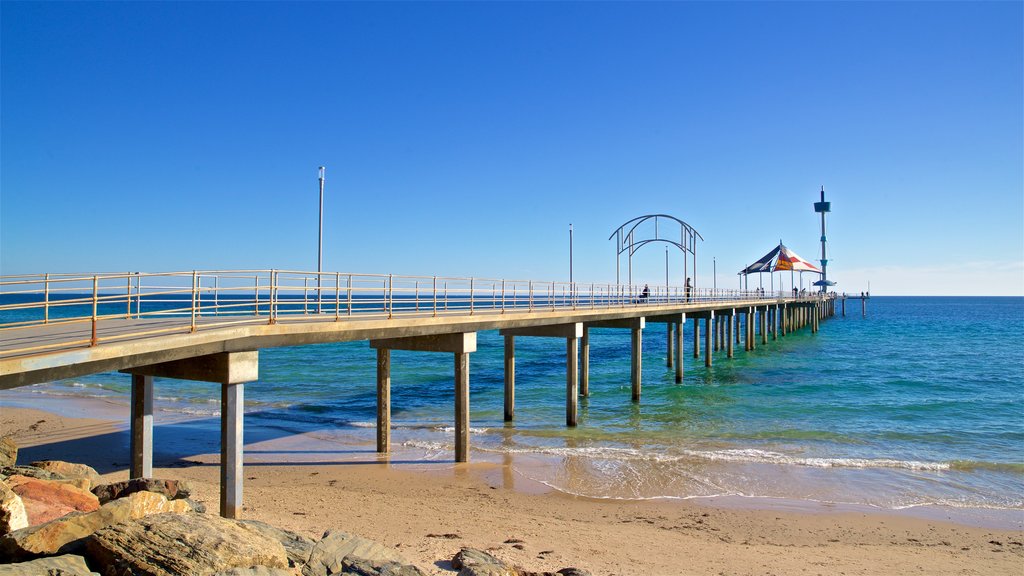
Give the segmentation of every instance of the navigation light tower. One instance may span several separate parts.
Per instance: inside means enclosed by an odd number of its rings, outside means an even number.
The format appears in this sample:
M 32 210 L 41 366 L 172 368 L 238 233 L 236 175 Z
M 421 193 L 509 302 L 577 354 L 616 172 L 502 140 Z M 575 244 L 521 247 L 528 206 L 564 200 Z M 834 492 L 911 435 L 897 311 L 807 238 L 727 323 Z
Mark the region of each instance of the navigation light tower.
M 822 185 L 820 193 L 820 201 L 814 203 L 814 211 L 821 214 L 821 256 L 820 260 L 821 264 L 822 276 L 821 281 L 814 284 L 820 284 L 822 293 L 827 292 L 828 286 L 835 284 L 827 281 L 827 269 L 826 242 L 826 219 L 825 214 L 830 212 L 830 202 L 826 202 L 824 196 L 824 189 Z

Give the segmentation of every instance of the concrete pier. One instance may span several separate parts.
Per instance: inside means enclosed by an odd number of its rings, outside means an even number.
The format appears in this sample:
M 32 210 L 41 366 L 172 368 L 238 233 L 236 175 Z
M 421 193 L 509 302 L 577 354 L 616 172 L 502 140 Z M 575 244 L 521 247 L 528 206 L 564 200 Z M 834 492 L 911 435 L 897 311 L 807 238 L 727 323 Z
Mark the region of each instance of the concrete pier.
M 640 399 L 642 384 L 642 332 L 646 325 L 646 317 L 640 316 L 618 320 L 609 320 L 590 322 L 585 324 L 590 327 L 613 328 L 625 328 L 631 330 L 631 394 L 632 400 L 637 403 Z
M 566 342 L 566 425 L 572 427 L 577 425 L 579 386 L 579 371 L 578 367 L 579 341 L 583 336 L 584 332 L 583 322 L 523 328 L 503 329 L 499 333 L 505 337 L 506 344 L 505 348 L 506 354 L 505 362 L 506 370 L 505 380 L 506 388 L 506 398 L 510 399 L 506 405 L 506 419 L 514 415 L 514 338 L 518 336 L 556 338 L 564 338 Z
M 376 441 L 378 453 L 389 453 L 391 444 L 390 430 L 391 426 L 390 375 L 390 350 L 386 348 L 378 348 L 377 353 L 376 376 L 377 408 L 377 428 Z
M 705 337 L 705 366 L 709 368 L 712 367 L 712 360 L 713 356 L 712 349 L 712 341 L 713 335 L 712 328 L 712 324 L 714 320 L 714 311 L 709 311 L 705 321 L 705 326 L 706 330 Z
M 135 367 L 122 371 L 132 375 L 133 384 L 131 461 L 143 477 L 152 474 L 152 377 L 161 377 L 217 383 L 221 385 L 221 458 L 220 481 L 220 514 L 227 518 L 237 518 L 242 508 L 243 464 L 243 429 L 244 383 L 258 380 L 258 351 L 247 352 L 221 353 Z
M 455 356 L 455 461 L 460 462 L 468 462 L 469 436 L 469 354 L 476 351 L 477 340 L 475 332 L 403 337 L 370 340 L 371 348 L 377 349 L 451 353 Z M 390 432 L 382 429 L 390 427 L 390 389 L 387 393 L 378 393 L 378 414 L 384 416 L 377 419 L 378 438 L 389 438 Z M 390 388 L 390 354 L 387 354 L 388 361 L 382 364 L 378 355 L 378 370 L 387 369 L 387 375 L 377 374 L 378 387 L 384 382 Z M 388 401 L 385 411 L 382 401 L 385 397 Z
M 580 359 L 581 363 L 580 374 L 580 395 L 583 397 L 589 397 L 589 352 L 590 348 L 589 339 L 589 328 L 584 324 L 581 339 L 581 348 Z M 680 361 L 681 364 L 681 356 Z
M 729 314 L 727 324 L 727 336 L 726 340 L 727 354 L 727 358 L 734 358 L 734 331 L 736 315 L 736 310 L 729 310 Z
M 153 376 L 131 374 L 131 395 L 130 448 L 131 460 L 129 474 L 130 478 L 152 478 L 153 438 Z

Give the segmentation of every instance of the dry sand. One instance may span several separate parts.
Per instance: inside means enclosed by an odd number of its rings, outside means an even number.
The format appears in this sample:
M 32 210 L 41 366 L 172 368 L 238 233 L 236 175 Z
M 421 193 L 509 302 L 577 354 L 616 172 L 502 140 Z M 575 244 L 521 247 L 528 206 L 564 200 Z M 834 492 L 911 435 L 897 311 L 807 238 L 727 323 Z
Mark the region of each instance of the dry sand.
M 1018 529 L 992 529 L 892 512 L 845 510 L 805 503 L 800 510 L 785 505 L 713 500 L 659 501 L 595 500 L 564 495 L 530 483 L 499 464 L 388 464 L 366 455 L 342 463 L 246 463 L 243 517 L 261 520 L 314 537 L 329 528 L 341 528 L 401 549 L 410 560 L 434 574 L 454 574 L 448 562 L 461 546 L 485 549 L 507 562 L 535 571 L 552 571 L 569 566 L 582 567 L 598 575 L 751 574 L 935 574 L 1024 575 L 1024 533 Z M 13 434 L 22 449 L 20 463 L 45 457 L 94 464 L 109 481 L 127 479 L 124 421 L 61 417 L 49 412 L 5 406 L 0 407 L 0 435 Z M 180 455 L 167 467 L 154 469 L 154 477 L 184 478 L 194 483 L 198 500 L 217 511 L 219 471 L 215 455 Z

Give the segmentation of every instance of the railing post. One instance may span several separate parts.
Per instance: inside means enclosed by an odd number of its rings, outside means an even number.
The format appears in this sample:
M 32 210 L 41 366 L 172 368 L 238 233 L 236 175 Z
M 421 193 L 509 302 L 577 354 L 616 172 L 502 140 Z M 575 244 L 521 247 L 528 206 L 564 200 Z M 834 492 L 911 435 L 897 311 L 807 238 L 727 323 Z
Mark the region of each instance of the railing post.
M 444 311 L 447 312 L 448 310 L 448 292 L 447 281 L 445 281 L 443 285 L 444 295 L 444 301 L 443 303 L 444 307 Z
M 501 313 L 504 314 L 505 312 L 505 292 L 506 288 L 505 284 L 505 280 L 503 278 L 502 282 L 501 301 Z
M 473 315 L 474 311 L 474 278 L 470 277 L 470 315 Z
M 393 316 L 393 275 L 389 273 L 387 283 L 387 289 L 386 302 L 388 317 L 390 320 Z
M 304 276 L 303 301 L 303 313 L 308 315 L 308 276 Z
M 96 346 L 98 341 L 97 334 L 97 324 L 98 302 L 98 276 L 94 275 L 93 282 L 93 307 L 92 318 L 91 341 L 91 346 Z
M 432 313 L 433 317 L 437 317 L 437 279 L 435 275 L 432 280 Z
M 127 306 L 126 309 L 126 319 L 131 319 L 131 278 L 132 278 L 129 272 L 126 276 L 127 280 L 127 291 L 126 302 Z
M 336 272 L 336 283 L 335 288 L 336 292 L 335 307 L 336 308 L 335 321 L 340 321 L 340 272 Z
M 550 300 L 552 312 L 556 309 L 555 294 L 556 289 L 554 280 L 551 283 L 551 293 Z
M 214 288 L 214 312 L 215 316 L 220 316 L 219 303 L 219 275 L 214 276 L 215 283 Z
M 255 316 L 259 317 L 259 275 L 257 272 L 254 276 L 254 312 Z
M 533 280 L 529 281 L 529 292 L 528 309 L 531 313 L 533 310 Z
M 196 330 L 197 298 L 198 294 L 198 275 L 196 271 L 193 271 L 192 288 L 192 298 L 191 321 L 190 331 L 194 333 Z
M 272 269 L 270 277 L 269 297 L 268 308 L 269 323 L 272 324 L 276 323 L 276 302 L 277 296 L 276 292 L 277 288 L 277 284 L 279 280 L 277 271 Z
M 419 284 L 417 279 L 415 282 L 415 293 L 414 298 L 415 306 L 415 310 L 418 314 L 420 308 L 419 295 Z
M 44 323 L 48 323 L 49 294 L 49 272 L 44 275 Z
M 353 279 L 352 274 L 349 274 L 347 284 L 347 315 L 351 316 L 353 312 L 352 308 L 353 298 Z

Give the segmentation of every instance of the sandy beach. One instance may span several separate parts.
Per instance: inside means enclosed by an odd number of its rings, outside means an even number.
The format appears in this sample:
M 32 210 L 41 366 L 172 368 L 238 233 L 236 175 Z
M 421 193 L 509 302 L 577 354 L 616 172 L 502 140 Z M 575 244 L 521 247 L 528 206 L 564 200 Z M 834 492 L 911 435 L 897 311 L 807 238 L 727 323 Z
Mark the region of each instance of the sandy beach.
M 906 512 L 852 509 L 813 503 L 750 501 L 726 499 L 628 501 L 588 499 L 566 495 L 527 480 L 499 462 L 450 463 L 408 461 L 399 450 L 388 461 L 362 449 L 335 455 L 327 462 L 301 457 L 302 437 L 248 445 L 243 517 L 261 520 L 315 537 L 328 528 L 341 528 L 398 548 L 413 562 L 435 574 L 453 574 L 448 562 L 462 545 L 488 550 L 505 561 L 533 571 L 552 571 L 569 566 L 583 567 L 596 575 L 672 574 L 1021 574 L 1024 569 L 1024 532 L 1004 523 L 1024 513 L 1011 512 L 992 524 L 963 515 L 954 523 L 939 510 Z M 60 415 L 53 412 L 5 405 L 0 409 L 0 434 L 13 436 L 22 448 L 19 462 L 50 458 L 82 462 L 94 466 L 110 481 L 126 479 L 127 440 L 123 407 L 114 403 L 77 401 Z M 188 452 L 188 440 L 161 447 L 159 436 L 153 476 L 188 479 L 196 486 L 197 499 L 215 512 L 218 500 L 217 454 Z M 102 418 L 75 418 L 79 411 L 98 415 Z

